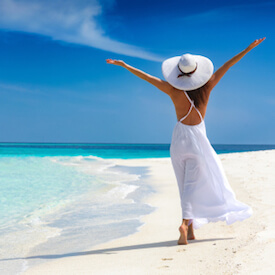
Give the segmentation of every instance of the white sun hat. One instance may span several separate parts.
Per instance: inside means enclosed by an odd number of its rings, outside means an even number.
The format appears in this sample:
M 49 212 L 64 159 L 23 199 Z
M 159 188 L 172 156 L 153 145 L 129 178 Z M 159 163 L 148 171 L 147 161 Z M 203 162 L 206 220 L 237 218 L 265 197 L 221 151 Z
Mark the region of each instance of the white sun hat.
M 164 77 L 169 84 L 178 89 L 187 91 L 196 89 L 206 84 L 213 74 L 214 68 L 213 64 L 210 59 L 206 57 L 198 55 L 193 55 L 188 53 L 181 56 L 177 56 L 164 60 L 162 64 L 162 72 Z

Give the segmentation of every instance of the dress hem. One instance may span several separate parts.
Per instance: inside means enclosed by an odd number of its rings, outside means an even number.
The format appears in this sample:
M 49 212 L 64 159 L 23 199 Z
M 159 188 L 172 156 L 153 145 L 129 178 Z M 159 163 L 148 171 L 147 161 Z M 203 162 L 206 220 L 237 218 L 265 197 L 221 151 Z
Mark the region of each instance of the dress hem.
M 232 211 L 223 215 L 215 217 L 203 217 L 197 218 L 193 216 L 194 217 L 185 218 L 181 218 L 187 220 L 192 220 L 193 226 L 194 229 L 198 229 L 202 226 L 208 223 L 213 222 L 224 221 L 228 224 L 226 225 L 230 225 L 237 221 L 242 221 L 250 217 L 253 213 L 252 209 L 250 207 L 249 209 L 240 211 Z

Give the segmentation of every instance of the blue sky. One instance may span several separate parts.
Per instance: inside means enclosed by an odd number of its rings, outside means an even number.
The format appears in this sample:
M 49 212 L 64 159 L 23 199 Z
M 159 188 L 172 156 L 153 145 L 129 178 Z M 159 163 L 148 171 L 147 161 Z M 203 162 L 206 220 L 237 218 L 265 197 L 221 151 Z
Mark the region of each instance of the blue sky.
M 275 102 L 274 83 L 275 45 L 274 26 L 275 1 L 184 1 L 74 0 L 0 0 L 0 142 L 94 142 L 137 143 L 170 143 L 173 129 L 177 119 L 171 99 L 161 91 L 133 75 L 123 68 L 105 63 L 106 58 L 122 59 L 127 63 L 163 79 L 161 71 L 161 63 L 164 59 L 185 53 L 200 54 L 209 57 L 213 62 L 216 69 L 256 39 L 266 36 L 266 40 L 246 56 L 230 70 L 212 92 L 205 119 L 208 137 L 212 143 L 229 144 L 275 144 L 275 133 L 274 112 Z

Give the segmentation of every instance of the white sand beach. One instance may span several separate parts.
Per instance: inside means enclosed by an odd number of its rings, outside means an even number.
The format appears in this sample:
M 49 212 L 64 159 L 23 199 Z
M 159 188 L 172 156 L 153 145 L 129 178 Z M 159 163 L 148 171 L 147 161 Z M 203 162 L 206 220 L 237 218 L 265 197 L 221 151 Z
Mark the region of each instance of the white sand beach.
M 210 223 L 195 231 L 196 240 L 189 241 L 188 245 L 176 245 L 179 235 L 178 228 L 181 222 L 181 211 L 177 185 L 170 158 L 151 159 L 115 160 L 117 164 L 129 166 L 148 166 L 150 170 L 151 183 L 156 192 L 146 198 L 146 202 L 157 208 L 154 212 L 141 218 L 143 224 L 137 233 L 96 246 L 85 252 L 76 253 L 72 256 L 65 256 L 31 268 L 24 273 L 28 275 L 61 274 L 67 275 L 74 274 L 151 274 L 216 274 L 274 274 L 275 266 L 274 258 L 275 248 L 275 150 L 226 154 L 220 155 L 229 182 L 236 194 L 237 199 L 251 206 L 254 212 L 252 217 L 242 222 L 237 222 L 229 226 L 225 222 Z

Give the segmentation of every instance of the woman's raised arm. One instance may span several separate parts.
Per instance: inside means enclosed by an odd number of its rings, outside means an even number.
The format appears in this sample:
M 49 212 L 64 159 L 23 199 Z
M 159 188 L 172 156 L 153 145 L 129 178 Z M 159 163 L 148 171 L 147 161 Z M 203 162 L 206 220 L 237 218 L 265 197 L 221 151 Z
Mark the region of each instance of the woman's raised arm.
M 151 75 L 129 65 L 124 62 L 125 61 L 119 60 L 108 59 L 105 61 L 109 64 L 117 65 L 125 68 L 132 73 L 142 79 L 150 83 L 155 86 L 159 89 L 164 92 L 170 96 L 173 92 L 173 88 L 169 83 Z
M 263 41 L 265 40 L 265 36 L 264 38 L 258 39 L 256 40 L 252 43 L 244 50 L 232 58 L 228 61 L 216 71 L 208 82 L 208 84 L 207 85 L 210 91 L 215 87 L 220 80 L 228 70 L 228 69 L 234 65 L 239 61 L 251 50 L 257 46 Z

